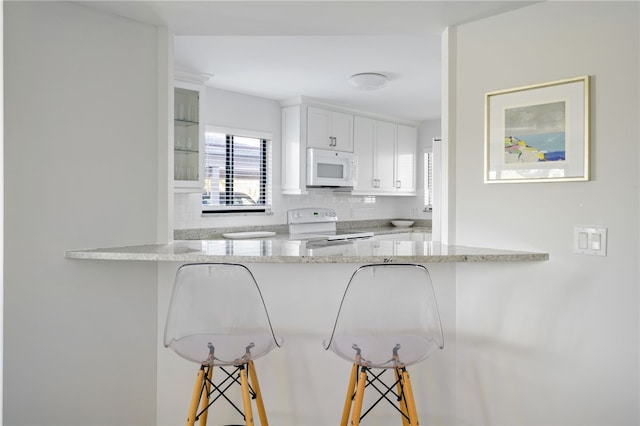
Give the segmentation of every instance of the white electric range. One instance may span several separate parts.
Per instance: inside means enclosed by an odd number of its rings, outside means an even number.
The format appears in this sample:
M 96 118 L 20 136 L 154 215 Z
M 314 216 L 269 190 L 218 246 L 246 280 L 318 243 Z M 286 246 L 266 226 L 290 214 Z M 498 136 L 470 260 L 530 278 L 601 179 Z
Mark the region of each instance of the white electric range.
M 348 230 L 336 230 L 336 224 L 338 220 L 336 212 L 332 209 L 328 208 L 302 208 L 287 211 L 287 221 L 289 228 L 289 234 L 291 239 L 317 239 L 329 241 L 349 240 L 364 239 L 373 237 L 373 232 L 364 232 Z

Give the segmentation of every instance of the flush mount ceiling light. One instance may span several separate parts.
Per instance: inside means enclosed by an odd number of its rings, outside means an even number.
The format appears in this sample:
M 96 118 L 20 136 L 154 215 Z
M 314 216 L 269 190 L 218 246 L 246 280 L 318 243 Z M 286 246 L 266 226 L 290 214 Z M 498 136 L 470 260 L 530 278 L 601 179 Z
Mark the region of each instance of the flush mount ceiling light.
M 349 84 L 353 87 L 360 90 L 374 90 L 379 89 L 385 86 L 387 82 L 387 78 L 385 75 L 378 73 L 361 73 L 352 75 L 349 79 Z

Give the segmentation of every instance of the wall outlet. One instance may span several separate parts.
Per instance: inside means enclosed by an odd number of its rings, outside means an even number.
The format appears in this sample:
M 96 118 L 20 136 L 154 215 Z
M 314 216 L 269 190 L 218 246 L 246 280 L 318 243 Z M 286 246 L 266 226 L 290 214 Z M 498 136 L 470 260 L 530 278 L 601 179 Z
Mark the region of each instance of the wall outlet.
M 607 228 L 591 226 L 575 226 L 574 231 L 573 253 L 602 256 L 606 256 L 607 238 Z

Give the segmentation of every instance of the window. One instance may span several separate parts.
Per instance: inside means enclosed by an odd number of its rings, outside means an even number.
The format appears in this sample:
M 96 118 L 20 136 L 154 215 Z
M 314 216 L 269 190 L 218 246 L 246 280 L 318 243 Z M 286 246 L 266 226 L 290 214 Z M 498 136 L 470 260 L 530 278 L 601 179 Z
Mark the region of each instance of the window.
M 266 212 L 271 206 L 271 143 L 269 135 L 248 131 L 207 127 L 205 134 L 205 158 L 204 187 L 202 199 L 203 213 Z
M 427 211 L 432 210 L 433 202 L 433 152 L 429 151 L 430 152 L 425 151 L 424 154 L 424 204 Z

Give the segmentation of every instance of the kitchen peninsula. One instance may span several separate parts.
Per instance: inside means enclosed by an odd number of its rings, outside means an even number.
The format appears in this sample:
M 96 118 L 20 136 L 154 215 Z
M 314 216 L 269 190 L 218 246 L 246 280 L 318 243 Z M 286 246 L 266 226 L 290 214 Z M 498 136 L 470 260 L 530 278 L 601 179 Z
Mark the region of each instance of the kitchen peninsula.
M 431 263 L 454 262 L 519 262 L 548 260 L 548 254 L 531 252 L 447 245 L 431 241 L 415 241 L 399 235 L 398 238 L 381 240 L 373 239 L 339 242 L 293 240 L 278 238 L 235 240 L 213 240 L 175 241 L 168 244 L 160 244 L 66 251 L 65 257 L 69 259 L 155 261 L 196 262 L 278 263 Z
M 526 272 L 536 267 L 536 261 L 548 261 L 548 253 L 540 253 L 447 245 L 431 241 L 430 229 L 418 228 L 382 229 L 371 238 L 348 241 L 329 241 L 317 239 L 297 239 L 284 232 L 267 238 L 182 240 L 159 244 L 66 251 L 65 258 L 95 261 L 110 260 L 119 263 L 133 261 L 157 262 L 157 301 L 148 301 L 157 304 L 157 424 L 179 424 L 183 421 L 185 408 L 192 385 L 193 366 L 162 347 L 165 316 L 168 308 L 177 269 L 184 263 L 205 262 L 229 262 L 247 264 L 258 281 L 276 333 L 284 338 L 284 346 L 260 361 L 269 367 L 261 370 L 260 384 L 264 395 L 269 398 L 269 420 L 278 425 L 332 424 L 343 403 L 344 374 L 341 363 L 321 348 L 321 343 L 330 332 L 345 287 L 351 275 L 362 263 L 418 263 L 427 265 L 434 284 L 446 340 L 445 349 L 425 362 L 412 367 L 414 391 L 421 396 L 416 407 L 428 421 L 436 417 L 452 417 L 454 406 L 440 405 L 434 412 L 434 395 L 442 395 L 441 383 L 450 383 L 455 375 L 456 343 L 456 269 L 463 264 L 483 272 L 485 264 L 492 262 L 507 262 Z M 233 423 L 235 413 L 223 405 L 218 407 L 216 414 L 221 421 Z M 379 424 L 390 424 L 394 421 L 385 410 L 370 419 Z M 309 371 L 317 367 L 323 371 L 309 379 Z M 447 401 L 455 397 L 448 391 Z M 316 401 L 322 401 L 320 411 Z
M 288 228 L 283 226 L 237 229 L 204 229 L 175 234 L 176 240 L 167 244 L 159 244 L 67 251 L 65 257 L 71 259 L 196 262 L 273 263 L 429 263 L 519 261 L 548 261 L 548 254 L 472 247 L 451 246 L 431 241 L 431 223 L 420 221 L 355 221 L 338 222 L 336 211 L 328 208 L 302 208 L 287 211 Z
M 456 271 L 458 267 L 478 269 L 481 274 L 489 262 L 505 262 L 526 273 L 536 268 L 536 261 L 547 261 L 549 254 L 447 245 L 430 241 L 430 233 L 411 228 L 390 234 L 376 234 L 373 238 L 351 241 L 333 242 L 318 240 L 297 240 L 284 233 L 267 238 L 241 239 L 176 240 L 168 244 L 162 244 L 66 251 L 66 258 L 95 261 L 110 260 L 120 264 L 132 261 L 157 262 L 157 299 L 148 303 L 157 304 L 157 424 L 178 424 L 182 422 L 192 386 L 193 366 L 162 347 L 165 317 L 169 304 L 176 272 L 181 264 L 196 262 L 230 262 L 247 264 L 260 286 L 275 332 L 284 338 L 284 346 L 260 361 L 266 368 L 261 368 L 260 384 L 264 395 L 268 398 L 269 421 L 279 425 L 332 425 L 343 404 L 343 388 L 346 384 L 342 363 L 323 349 L 321 343 L 330 332 L 345 287 L 351 275 L 362 263 L 418 263 L 427 265 L 433 281 L 445 335 L 445 349 L 412 369 L 414 392 L 421 397 L 416 407 L 426 421 L 454 415 L 454 407 L 444 404 L 434 410 L 436 395 L 443 396 L 442 383 L 451 383 L 455 376 L 456 343 Z M 371 420 L 378 424 L 392 424 L 396 414 L 380 410 Z M 235 413 L 222 404 L 216 413 L 221 422 L 233 423 Z M 455 400 L 452 390 L 446 390 L 446 400 Z M 315 367 L 323 373 L 308 376 Z

